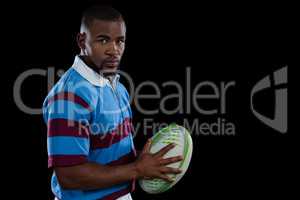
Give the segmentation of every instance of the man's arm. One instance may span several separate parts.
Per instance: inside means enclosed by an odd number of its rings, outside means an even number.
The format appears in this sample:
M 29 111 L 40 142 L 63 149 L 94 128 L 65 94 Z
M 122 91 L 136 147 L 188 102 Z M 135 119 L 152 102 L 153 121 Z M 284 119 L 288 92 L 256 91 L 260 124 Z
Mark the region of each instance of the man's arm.
M 83 164 L 69 167 L 56 167 L 55 172 L 58 178 L 60 185 L 65 189 L 79 189 L 86 190 L 103 188 L 112 186 L 121 183 L 135 179 L 137 177 L 137 173 L 134 164 L 130 164 L 117 166 L 110 166 L 102 165 L 95 163 L 89 163 L 91 162 Z
M 168 145 L 155 154 L 150 154 L 151 139 L 146 144 L 141 154 L 138 159 L 134 162 L 129 164 L 116 166 L 112 166 L 102 165 L 94 163 L 87 163 L 79 165 L 68 167 L 55 167 L 54 169 L 59 181 L 60 185 L 65 189 L 80 189 L 84 190 L 97 189 L 109 187 L 135 179 L 146 178 L 159 178 L 163 179 L 167 181 L 173 181 L 165 174 L 170 173 L 174 173 L 176 174 L 181 172 L 180 170 L 168 167 L 166 165 L 182 160 L 182 157 L 179 156 L 165 159 L 163 157 L 168 151 L 175 146 L 172 144 Z

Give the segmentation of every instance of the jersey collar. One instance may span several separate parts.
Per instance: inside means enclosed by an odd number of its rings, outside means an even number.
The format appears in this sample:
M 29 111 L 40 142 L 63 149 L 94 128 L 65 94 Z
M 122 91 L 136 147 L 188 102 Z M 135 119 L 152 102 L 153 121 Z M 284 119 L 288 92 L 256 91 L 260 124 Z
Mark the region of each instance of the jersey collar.
M 76 56 L 74 62 L 72 66 L 72 68 L 76 71 L 84 78 L 92 84 L 96 86 L 103 87 L 107 85 L 111 86 L 110 81 L 106 78 L 97 73 L 85 64 L 82 59 L 78 56 Z M 116 74 L 113 79 L 112 82 L 113 85 L 116 86 L 119 80 L 120 76 L 119 74 Z

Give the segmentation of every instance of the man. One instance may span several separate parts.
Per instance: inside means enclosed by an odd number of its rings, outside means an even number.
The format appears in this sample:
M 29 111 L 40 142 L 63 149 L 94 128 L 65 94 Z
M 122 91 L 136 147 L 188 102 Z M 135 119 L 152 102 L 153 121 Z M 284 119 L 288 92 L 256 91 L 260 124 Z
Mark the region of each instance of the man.
M 120 13 L 113 8 L 100 6 L 91 6 L 83 14 L 80 32 L 77 39 L 78 45 L 81 51 L 79 56 L 76 56 L 73 66 L 69 69 L 52 89 L 45 100 L 43 107 L 43 114 L 48 130 L 48 166 L 54 170 L 51 183 L 52 190 L 57 199 L 65 200 L 126 199 L 131 199 L 130 193 L 133 188 L 135 179 L 146 178 L 159 178 L 169 181 L 173 181 L 165 174 L 170 173 L 180 173 L 179 169 L 165 167 L 169 164 L 180 161 L 182 157 L 175 157 L 163 159 L 163 155 L 173 148 L 173 144 L 169 145 L 154 155 L 149 152 L 151 141 L 148 141 L 139 157 L 135 159 L 136 155 L 133 143 L 131 118 L 132 118 L 128 94 L 124 86 L 118 82 L 119 77 L 117 70 L 125 48 L 125 40 L 126 26 Z

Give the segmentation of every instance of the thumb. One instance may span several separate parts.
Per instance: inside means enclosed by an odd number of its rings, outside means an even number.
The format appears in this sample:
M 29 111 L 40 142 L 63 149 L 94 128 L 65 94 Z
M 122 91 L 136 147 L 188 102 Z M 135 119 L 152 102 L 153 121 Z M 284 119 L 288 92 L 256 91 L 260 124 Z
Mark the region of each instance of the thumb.
M 152 140 L 150 139 L 148 139 L 143 149 L 142 153 L 149 153 L 150 151 L 151 146 L 152 142 Z

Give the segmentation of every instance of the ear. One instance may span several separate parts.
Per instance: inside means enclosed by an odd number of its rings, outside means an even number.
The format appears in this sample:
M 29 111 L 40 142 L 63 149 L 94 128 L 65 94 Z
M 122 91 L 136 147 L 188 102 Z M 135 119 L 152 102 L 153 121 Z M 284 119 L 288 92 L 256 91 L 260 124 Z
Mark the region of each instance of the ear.
M 86 33 L 82 32 L 84 33 L 78 33 L 77 36 L 77 44 L 80 49 L 83 50 L 85 49 L 85 43 L 86 37 Z

